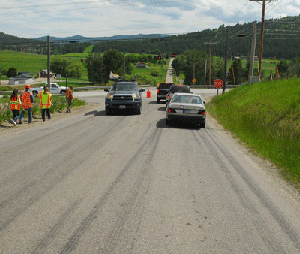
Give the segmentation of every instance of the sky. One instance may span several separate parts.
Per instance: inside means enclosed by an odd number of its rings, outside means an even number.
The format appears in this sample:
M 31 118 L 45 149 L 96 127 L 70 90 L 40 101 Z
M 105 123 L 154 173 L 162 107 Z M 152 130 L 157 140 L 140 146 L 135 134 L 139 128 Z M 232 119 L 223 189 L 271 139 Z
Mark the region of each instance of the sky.
M 161 34 L 182 34 L 210 29 L 218 28 L 222 25 L 229 26 L 257 21 L 261 22 L 262 14 L 262 1 L 236 0 L 67 0 L 63 1 L 55 0 L 0 0 L 0 32 L 11 35 L 24 38 L 35 38 L 48 35 L 54 37 L 60 37 L 64 38 L 69 36 L 80 35 L 86 37 L 108 37 L 116 35 Z M 266 1 L 266 19 L 276 19 L 288 16 L 298 16 L 300 13 L 300 0 L 277 0 L 273 1 Z

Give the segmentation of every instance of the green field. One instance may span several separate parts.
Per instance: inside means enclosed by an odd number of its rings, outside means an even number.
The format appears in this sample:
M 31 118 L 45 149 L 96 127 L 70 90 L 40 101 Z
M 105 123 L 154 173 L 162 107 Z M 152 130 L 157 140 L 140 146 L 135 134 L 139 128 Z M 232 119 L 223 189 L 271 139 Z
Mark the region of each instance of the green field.
M 47 56 L 15 52 L 11 51 L 0 51 L 0 65 L 3 69 L 7 70 L 12 67 L 16 68 L 18 72 L 19 71 L 27 71 L 37 78 L 40 69 L 47 69 Z M 137 75 L 139 84 L 150 84 L 155 86 L 159 83 L 165 81 L 166 74 L 168 65 L 153 64 L 152 62 L 147 65 L 151 68 L 147 69 L 136 68 L 133 64 L 133 70 L 131 75 L 126 75 L 126 78 L 131 78 L 135 75 Z M 69 83 L 76 86 L 88 82 L 88 73 L 84 61 L 90 54 L 93 46 L 86 47 L 85 53 L 70 53 L 62 55 L 58 55 L 67 59 L 71 62 L 81 62 L 84 68 L 83 71 L 82 78 L 79 80 L 68 78 Z M 50 57 L 50 61 L 56 56 L 52 55 Z M 7 79 L 7 76 L 2 76 L 1 79 Z M 65 76 L 61 79 L 65 80 Z M 155 74 L 154 76 L 150 74 Z M 169 61 L 166 61 L 168 64 Z
M 234 89 L 207 104 L 207 108 L 210 114 L 214 116 L 225 128 L 233 132 L 235 136 L 241 139 L 245 144 L 263 157 L 268 159 L 283 169 L 281 172 L 286 179 L 296 184 L 300 187 L 300 158 L 299 154 L 300 148 L 300 87 L 299 85 L 300 79 L 292 79 L 290 80 L 281 80 L 242 86 Z
M 43 55 L 39 55 L 27 53 L 23 53 L 11 51 L 9 51 L 3 50 L 5 51 L 0 51 L 0 65 L 3 69 L 7 70 L 10 68 L 16 68 L 18 72 L 19 71 L 26 71 L 33 74 L 36 77 L 40 70 L 41 69 L 47 69 L 47 56 Z

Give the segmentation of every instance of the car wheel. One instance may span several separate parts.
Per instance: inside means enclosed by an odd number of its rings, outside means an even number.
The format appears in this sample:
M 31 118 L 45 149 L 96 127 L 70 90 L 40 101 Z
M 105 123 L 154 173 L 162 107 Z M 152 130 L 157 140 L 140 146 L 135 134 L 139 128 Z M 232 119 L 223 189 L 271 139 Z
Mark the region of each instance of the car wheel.
M 157 99 L 157 104 L 160 104 L 160 99 Z
M 171 121 L 166 118 L 166 125 L 171 125 Z
M 66 91 L 62 91 L 59 93 L 63 96 L 67 95 L 66 94 Z
M 140 115 L 142 110 L 142 107 L 140 106 L 136 107 L 134 110 L 135 114 Z
M 107 108 L 106 109 L 106 115 L 111 115 L 111 109 Z
M 205 123 L 204 121 L 201 125 L 201 128 L 205 128 Z
M 37 91 L 33 91 L 32 93 L 35 97 L 36 95 L 37 97 L 38 93 Z

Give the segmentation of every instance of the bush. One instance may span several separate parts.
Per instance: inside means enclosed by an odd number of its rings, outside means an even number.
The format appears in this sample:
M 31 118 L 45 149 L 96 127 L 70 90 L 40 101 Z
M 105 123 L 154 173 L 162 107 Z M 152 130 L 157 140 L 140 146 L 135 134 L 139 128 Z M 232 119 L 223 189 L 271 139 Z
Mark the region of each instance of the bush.
M 156 70 L 154 70 L 149 74 L 154 77 L 158 77 L 159 76 L 159 72 Z

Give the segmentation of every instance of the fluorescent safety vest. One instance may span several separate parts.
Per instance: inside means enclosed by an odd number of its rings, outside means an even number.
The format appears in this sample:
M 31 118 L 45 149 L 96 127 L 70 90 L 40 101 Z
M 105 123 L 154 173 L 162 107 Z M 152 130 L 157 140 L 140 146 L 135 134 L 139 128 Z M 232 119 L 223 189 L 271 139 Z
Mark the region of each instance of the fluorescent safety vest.
M 21 104 L 24 109 L 30 108 L 32 107 L 32 103 L 30 97 L 31 94 L 32 96 L 32 92 L 29 92 L 23 91 L 20 97 L 20 98 L 22 102 Z
M 41 92 L 39 95 L 41 108 L 44 109 L 49 108 L 51 107 L 52 95 L 53 94 L 48 93 L 44 94 L 44 92 Z
M 68 98 L 73 98 L 73 91 L 71 89 L 67 89 L 66 96 Z
M 10 101 L 10 110 L 19 110 L 21 105 L 20 97 L 18 95 L 16 98 L 12 98 Z

